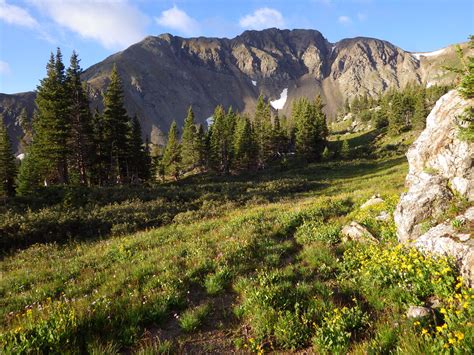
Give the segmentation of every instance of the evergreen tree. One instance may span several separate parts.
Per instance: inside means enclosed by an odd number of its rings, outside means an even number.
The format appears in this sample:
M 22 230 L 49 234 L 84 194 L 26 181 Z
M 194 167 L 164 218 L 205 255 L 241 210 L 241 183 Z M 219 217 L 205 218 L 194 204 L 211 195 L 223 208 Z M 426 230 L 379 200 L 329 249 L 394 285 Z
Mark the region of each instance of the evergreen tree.
M 275 116 L 273 124 L 272 133 L 272 150 L 274 154 L 279 155 L 287 151 L 287 147 L 288 143 L 284 128 L 282 126 L 280 122 L 280 118 L 277 116 Z
M 128 140 L 129 145 L 128 162 L 129 171 L 129 175 L 132 182 L 134 182 L 138 179 L 144 181 L 149 179 L 150 173 L 150 165 L 148 148 L 143 146 L 142 133 L 141 126 L 138 119 L 136 115 L 132 118 L 131 127 Z
M 200 169 L 204 169 L 207 167 L 208 163 L 208 158 L 209 154 L 207 138 L 202 124 L 201 123 L 198 127 L 196 134 L 195 148 L 197 153 L 197 165 Z
M 123 183 L 127 180 L 129 175 L 128 160 L 128 139 L 130 127 L 129 122 L 130 120 L 124 107 L 124 101 L 121 81 L 115 65 L 114 64 L 110 79 L 110 83 L 104 97 L 104 110 L 103 114 L 104 124 L 104 139 L 107 144 L 104 148 L 108 161 L 108 181 L 114 183 L 114 182 Z
M 46 78 L 42 79 L 37 89 L 37 93 L 36 104 L 38 109 L 38 113 L 35 117 L 33 124 L 35 135 L 30 152 L 35 156 L 35 166 L 38 170 L 38 175 L 47 182 L 64 184 L 68 182 L 68 169 L 67 158 L 69 153 L 68 144 L 70 129 L 70 114 L 69 110 L 70 106 L 69 99 L 66 91 L 64 67 L 59 47 L 55 57 L 52 53 L 47 66 L 47 74 Z
M 3 121 L 3 117 L 0 116 L 0 197 L 9 197 L 14 195 L 15 191 L 15 180 L 17 171 L 16 169 L 15 158 L 13 154 L 10 141 L 8 135 L 7 129 Z
M 173 176 L 176 181 L 179 177 L 180 173 L 180 165 L 181 161 L 180 146 L 179 142 L 177 125 L 174 120 L 169 130 L 167 144 L 165 148 L 162 160 L 163 169 L 165 174 L 168 175 Z
M 69 161 L 71 180 L 75 180 L 81 184 L 88 184 L 90 179 L 90 172 L 93 159 L 94 150 L 94 145 L 92 123 L 92 117 L 89 106 L 89 101 L 86 93 L 81 81 L 82 70 L 79 64 L 80 61 L 76 52 L 73 52 L 70 61 L 70 65 L 67 71 L 66 79 L 67 89 L 67 95 L 69 96 L 70 108 L 69 112 L 70 116 L 69 121 L 71 130 L 68 142 L 69 146 L 74 148 L 70 152 Z
M 241 170 L 250 169 L 256 165 L 256 154 L 257 150 L 253 138 L 251 123 L 247 117 L 239 117 L 236 126 L 234 134 L 234 144 L 233 148 L 234 156 L 233 165 L 237 170 Z
M 415 97 L 414 109 L 412 126 L 417 129 L 422 129 L 425 127 L 426 119 L 428 112 L 426 105 L 426 97 L 424 88 L 421 88 Z
M 181 143 L 182 166 L 184 170 L 188 171 L 194 169 L 198 164 L 199 157 L 199 153 L 197 149 L 197 137 L 196 127 L 194 119 L 194 115 L 191 105 L 188 109 L 187 117 L 185 118 Z
M 313 103 L 311 103 L 305 98 L 301 99 L 294 118 L 296 127 L 295 140 L 297 153 L 309 159 L 319 158 L 322 152 L 328 132 L 326 121 L 326 117 L 323 111 L 324 106 L 319 95 Z
M 406 109 L 404 106 L 404 101 L 401 93 L 396 93 L 391 101 L 391 104 L 389 114 L 389 134 L 394 135 L 401 133 L 405 129 L 406 125 L 406 120 L 405 115 Z
M 464 67 L 462 70 L 463 75 L 459 87 L 459 91 L 465 99 L 474 99 L 474 56 L 469 56 L 467 59 L 467 64 L 463 59 Z M 460 128 L 460 137 L 465 140 L 469 142 L 474 142 L 474 106 L 470 105 L 465 111 L 461 118 L 464 122 L 464 126 Z M 469 47 L 474 50 L 474 37 L 472 34 L 470 37 Z
M 95 151 L 92 158 L 93 158 L 91 168 L 91 180 L 93 184 L 96 184 L 101 186 L 107 183 L 109 178 L 108 172 L 107 170 L 109 166 L 109 152 L 108 154 L 109 143 L 105 139 L 105 122 L 101 113 L 96 109 L 92 119 L 92 130 L 93 146 L 95 147 Z
M 37 165 L 37 160 L 34 155 L 34 151 L 30 149 L 30 150 L 25 153 L 25 156 L 21 162 L 16 183 L 17 187 L 16 191 L 19 195 L 24 196 L 28 195 L 32 193 L 38 189 L 40 185 L 41 177 L 39 174 L 39 169 Z
M 213 115 L 214 121 L 211 127 L 210 134 L 211 165 L 214 170 L 228 174 L 230 169 L 232 150 L 233 133 L 235 125 L 235 115 L 231 108 L 226 115 L 223 106 L 217 106 Z
M 254 134 L 254 139 L 258 148 L 258 162 L 260 167 L 264 167 L 268 160 L 274 155 L 273 144 L 273 137 L 270 105 L 267 102 L 266 104 L 262 94 L 260 95 L 257 104 L 254 118 L 253 122 Z
M 341 147 L 340 155 L 342 159 L 350 159 L 351 155 L 351 149 L 348 140 L 344 140 Z
M 20 138 L 20 150 L 24 153 L 26 152 L 28 148 L 32 141 L 33 135 L 31 121 L 28 116 L 28 114 L 26 108 L 23 108 L 17 120 L 18 124 L 22 130 L 22 134 Z

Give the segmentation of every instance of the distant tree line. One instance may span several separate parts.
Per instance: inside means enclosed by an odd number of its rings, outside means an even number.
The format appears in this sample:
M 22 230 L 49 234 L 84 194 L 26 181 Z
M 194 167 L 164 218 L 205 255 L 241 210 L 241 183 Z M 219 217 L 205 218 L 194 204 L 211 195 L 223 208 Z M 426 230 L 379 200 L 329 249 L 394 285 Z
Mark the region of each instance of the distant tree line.
M 255 112 L 252 117 L 235 112 L 230 107 L 227 111 L 221 106 L 216 106 L 212 118 L 212 123 L 206 132 L 201 124 L 196 124 L 192 107 L 189 107 L 180 140 L 177 123 L 173 122 L 169 131 L 167 143 L 162 155 L 158 156 L 155 163 L 157 174 L 163 179 L 170 177 L 177 179 L 182 175 L 192 171 L 200 171 L 209 170 L 217 173 L 226 174 L 253 170 L 264 169 L 268 164 L 284 155 L 294 151 L 301 157 L 309 161 L 321 159 L 328 133 L 326 117 L 323 111 L 324 106 L 319 96 L 312 102 L 305 98 L 295 101 L 290 119 L 273 115 L 269 105 L 262 95 L 258 99 Z
M 426 118 L 436 101 L 449 90 L 449 86 L 431 86 L 428 88 L 422 85 L 414 84 L 410 84 L 401 90 L 393 89 L 389 89 L 378 97 L 373 98 L 366 95 L 355 97 L 352 102 L 346 101 L 344 113 L 352 113 L 355 118 L 363 122 L 373 121 L 377 129 L 387 127 L 389 134 L 396 135 L 412 129 L 419 130 L 425 127 Z

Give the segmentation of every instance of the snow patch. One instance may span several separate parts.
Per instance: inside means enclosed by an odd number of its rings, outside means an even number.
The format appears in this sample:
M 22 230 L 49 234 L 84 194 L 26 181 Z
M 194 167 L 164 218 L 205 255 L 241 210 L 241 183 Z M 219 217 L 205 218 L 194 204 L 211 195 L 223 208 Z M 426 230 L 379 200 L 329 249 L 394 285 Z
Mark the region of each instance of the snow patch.
M 213 123 L 213 116 L 211 116 L 207 118 L 206 121 L 208 127 L 210 127 Z
M 436 56 L 441 54 L 447 49 L 445 48 L 435 51 L 431 52 L 427 52 L 411 53 L 416 59 L 420 60 L 421 55 L 422 56 L 427 57 Z
M 25 158 L 25 154 L 23 153 L 20 154 L 15 157 L 19 160 L 23 160 Z
M 288 88 L 284 88 L 280 95 L 280 98 L 276 100 L 270 101 L 271 106 L 275 109 L 279 110 L 283 109 L 284 106 L 287 100 L 288 94 Z
M 253 85 L 253 86 L 257 86 L 257 81 L 253 80 L 251 81 Z

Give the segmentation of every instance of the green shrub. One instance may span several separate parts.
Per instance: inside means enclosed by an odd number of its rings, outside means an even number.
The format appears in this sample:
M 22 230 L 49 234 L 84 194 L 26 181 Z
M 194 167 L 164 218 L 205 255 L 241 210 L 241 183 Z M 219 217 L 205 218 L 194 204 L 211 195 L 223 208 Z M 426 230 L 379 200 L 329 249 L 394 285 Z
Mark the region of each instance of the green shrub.
M 223 292 L 228 285 L 231 277 L 230 271 L 227 269 L 223 269 L 213 274 L 208 275 L 205 280 L 205 286 L 206 290 L 209 295 L 215 295 Z
M 335 309 L 325 315 L 321 326 L 317 328 L 313 341 L 313 345 L 317 351 L 327 351 L 333 353 L 342 353 L 347 350 L 350 339 L 363 332 L 368 323 L 368 316 L 357 306 L 350 308 L 344 307 Z
M 184 332 L 188 332 L 188 333 L 196 331 L 202 324 L 205 318 L 208 314 L 210 310 L 209 304 L 204 304 L 192 309 L 190 309 L 183 313 L 179 318 L 179 324 L 181 328 Z
M 274 326 L 274 334 L 276 342 L 284 349 L 290 349 L 294 350 L 306 346 L 311 336 L 311 322 L 301 310 L 299 304 L 295 304 L 295 309 L 291 311 L 288 310 L 279 312 L 279 313 Z

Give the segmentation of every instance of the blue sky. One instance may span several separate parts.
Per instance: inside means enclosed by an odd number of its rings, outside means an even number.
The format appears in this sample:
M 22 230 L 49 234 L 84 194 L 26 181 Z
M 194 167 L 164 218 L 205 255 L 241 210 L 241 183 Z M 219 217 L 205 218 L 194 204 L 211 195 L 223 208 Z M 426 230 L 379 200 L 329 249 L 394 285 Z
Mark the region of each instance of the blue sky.
M 279 0 L 273 1 L 251 0 L 73 0 L 0 0 L 0 93 L 10 93 L 33 90 L 45 73 L 45 66 L 50 52 L 59 46 L 63 51 L 66 63 L 73 49 L 79 53 L 84 69 L 89 66 L 149 35 L 156 35 L 167 32 L 185 37 L 198 36 L 233 37 L 247 29 L 261 29 L 270 27 L 287 28 L 310 28 L 319 30 L 329 41 L 334 42 L 346 37 L 365 36 L 385 39 L 408 51 L 432 51 L 454 43 L 466 41 L 469 34 L 474 34 L 474 0 Z

